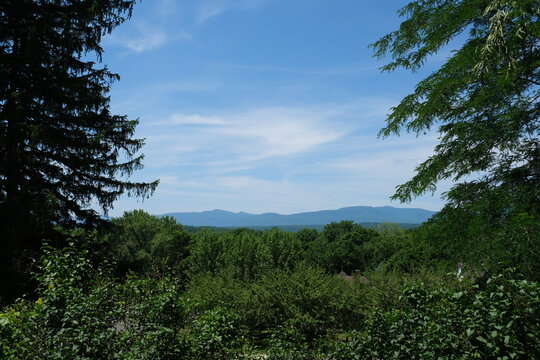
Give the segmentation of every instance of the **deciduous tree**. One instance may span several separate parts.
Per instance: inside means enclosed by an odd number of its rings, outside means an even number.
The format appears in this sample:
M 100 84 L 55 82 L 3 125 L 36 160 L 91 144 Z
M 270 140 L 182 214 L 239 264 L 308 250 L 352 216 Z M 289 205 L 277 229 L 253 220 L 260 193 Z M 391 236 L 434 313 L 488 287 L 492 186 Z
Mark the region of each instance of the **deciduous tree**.
M 376 56 L 381 57 L 389 54 L 393 60 L 382 68 L 386 72 L 400 67 L 416 71 L 432 56 L 454 40 L 461 44 L 449 57 L 443 65 L 417 85 L 414 92 L 403 99 L 400 104 L 393 108 L 380 135 L 384 137 L 404 131 L 413 132 L 419 135 L 434 129 L 438 131 L 440 140 L 432 156 L 418 166 L 414 178 L 398 187 L 393 199 L 409 201 L 414 197 L 434 190 L 438 181 L 448 178 L 462 182 L 447 194 L 450 206 L 459 206 L 467 202 L 489 198 L 490 193 L 505 193 L 509 195 L 503 208 L 514 207 L 519 211 L 540 214 L 540 3 L 536 0 L 424 0 L 411 2 L 400 10 L 399 14 L 406 18 L 399 29 L 385 36 L 373 44 Z M 478 177 L 473 181 L 462 181 L 469 176 Z
M 444 64 L 417 85 L 413 93 L 407 96 L 392 110 L 380 135 L 384 137 L 406 131 L 419 135 L 434 130 L 439 133 L 439 142 L 431 156 L 417 167 L 415 176 L 404 184 L 398 186 L 393 198 L 406 202 L 417 196 L 435 190 L 438 181 L 451 178 L 457 184 L 445 195 L 448 201 L 444 209 L 424 229 L 437 250 L 455 261 L 462 259 L 488 267 L 504 261 L 506 266 L 515 266 L 537 279 L 539 266 L 540 235 L 537 225 L 540 219 L 540 2 L 536 0 L 420 0 L 411 2 L 400 10 L 398 14 L 406 18 L 399 29 L 385 36 L 372 45 L 378 58 L 390 54 L 392 61 L 383 67 L 384 72 L 402 68 L 414 71 L 422 67 L 429 58 L 450 44 L 455 47 Z

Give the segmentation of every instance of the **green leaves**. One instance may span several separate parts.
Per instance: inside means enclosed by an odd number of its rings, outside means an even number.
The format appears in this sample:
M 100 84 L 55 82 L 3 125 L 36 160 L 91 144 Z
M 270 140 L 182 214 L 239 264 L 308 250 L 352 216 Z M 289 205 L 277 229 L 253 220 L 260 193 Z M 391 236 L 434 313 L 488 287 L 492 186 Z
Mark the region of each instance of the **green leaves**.
M 522 191 L 531 191 L 530 179 L 539 182 L 538 169 L 540 162 L 538 151 L 540 133 L 539 82 L 540 34 L 538 27 L 539 3 L 533 0 L 511 1 L 462 0 L 450 1 L 412 1 L 400 11 L 400 15 L 407 17 L 398 30 L 384 37 L 372 45 L 378 58 L 388 54 L 394 59 L 382 70 L 392 70 L 398 67 L 416 70 L 432 55 L 459 36 L 468 33 L 445 63 L 436 71 L 418 84 L 414 93 L 405 97 L 392 111 L 388 118 L 386 127 L 381 130 L 380 136 L 388 136 L 404 130 L 421 134 L 436 129 L 440 135 L 440 143 L 435 149 L 435 154 L 417 167 L 415 176 L 408 182 L 399 186 L 393 198 L 406 202 L 428 191 L 433 191 L 438 181 L 449 178 L 459 180 L 466 176 L 482 174 L 480 181 L 497 187 L 509 182 L 508 178 L 519 167 L 523 173 L 512 186 L 523 185 Z M 540 198 L 536 194 L 528 202 L 538 204 Z
M 538 279 L 540 264 L 532 255 L 540 246 L 540 206 L 540 38 L 540 2 L 533 0 L 427 0 L 410 2 L 398 13 L 405 18 L 399 29 L 372 44 L 377 57 L 388 55 L 393 59 L 382 70 L 392 70 L 399 67 L 416 71 L 434 54 L 449 44 L 454 48 L 445 62 L 416 86 L 414 91 L 393 108 L 379 136 L 384 137 L 406 131 L 419 135 L 437 131 L 439 140 L 432 155 L 417 166 L 413 178 L 397 187 L 392 199 L 409 202 L 414 198 L 435 190 L 440 180 L 451 180 L 456 184 L 443 195 L 447 200 L 445 208 L 429 223 L 422 226 L 418 237 L 426 243 L 432 254 L 455 263 L 465 260 L 485 270 L 507 266 L 517 267 L 531 278 Z M 516 222 L 522 213 L 533 219 L 518 232 Z
M 108 252 L 103 256 L 117 262 L 118 272 L 122 273 L 127 271 L 146 272 L 161 267 L 183 270 L 185 259 L 188 253 L 188 246 L 191 241 L 191 237 L 184 229 L 182 225 L 176 223 L 174 219 L 166 217 L 159 218 L 140 210 L 125 212 L 123 216 L 112 220 L 112 230 L 102 237 Z
M 129 277 L 122 283 L 115 282 L 109 271 L 100 269 L 91 263 L 86 252 L 70 248 L 59 251 L 47 249 L 41 261 L 41 272 L 37 279 L 40 285 L 38 301 L 20 300 L 0 315 L 0 359 L 54 359 L 177 359 L 185 354 L 184 345 L 179 335 L 185 324 L 184 306 L 179 295 L 179 285 L 177 281 L 169 278 L 154 279 L 150 278 L 144 279 Z
M 441 288 L 428 288 L 422 285 L 413 286 L 403 292 L 402 299 L 407 304 L 402 308 L 375 312 L 352 342 L 337 345 L 334 359 L 348 359 L 354 356 L 364 359 L 524 359 L 537 358 L 540 354 L 539 338 L 540 314 L 539 284 L 533 282 L 510 280 L 511 273 L 492 277 L 484 289 L 468 287 L 456 292 Z
M 112 276 L 112 270 L 94 265 L 89 253 L 70 246 L 60 251 L 47 247 L 40 262 L 38 299 L 34 301 L 23 299 L 0 312 L 0 358 L 9 360 L 44 359 L 202 359 L 231 359 L 267 355 L 269 359 L 403 359 L 533 359 L 540 355 L 540 287 L 537 282 L 521 280 L 512 269 L 473 286 L 468 281 L 434 274 L 434 268 L 421 277 L 380 272 L 368 274 L 368 283 L 358 281 L 348 282 L 323 270 L 300 264 L 291 269 L 276 267 L 250 278 L 239 279 L 236 272 L 225 269 L 193 275 L 188 286 L 169 272 L 160 274 L 129 275 L 121 279 Z M 257 352 L 252 346 L 263 346 Z
M 212 360 L 229 359 L 240 358 L 240 356 L 244 341 L 242 329 L 241 330 L 237 316 L 221 308 L 217 307 L 203 313 L 190 324 L 190 329 L 187 338 L 189 346 L 189 353 L 190 359 L 199 359 L 204 358 Z

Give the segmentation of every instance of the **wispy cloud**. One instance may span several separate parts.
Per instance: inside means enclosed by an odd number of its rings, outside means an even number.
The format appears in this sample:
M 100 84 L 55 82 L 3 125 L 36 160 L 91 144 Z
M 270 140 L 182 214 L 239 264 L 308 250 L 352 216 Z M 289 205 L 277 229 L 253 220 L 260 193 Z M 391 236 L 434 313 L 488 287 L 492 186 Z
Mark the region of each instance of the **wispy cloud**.
M 195 12 L 196 20 L 196 24 L 199 25 L 215 17 L 232 10 L 251 10 L 259 8 L 270 0 L 201 0 L 197 2 L 197 6 Z
M 150 10 L 148 14 L 142 15 L 145 9 L 137 9 L 133 19 L 126 25 L 129 30 L 117 31 L 111 35 L 106 36 L 105 41 L 111 44 L 124 47 L 136 53 L 141 53 L 159 48 L 175 40 L 187 40 L 194 41 L 194 34 L 201 25 L 209 20 L 222 14 L 234 10 L 246 10 L 258 8 L 270 0 L 187 0 L 181 3 L 175 0 L 159 0 Z
M 176 30 L 174 33 L 159 25 L 154 25 L 144 22 L 136 22 L 133 29 L 128 36 L 114 33 L 104 40 L 108 43 L 126 48 L 135 53 L 142 53 L 151 50 L 157 49 L 162 47 L 168 43 L 175 40 L 189 40 L 193 37 L 188 33 L 181 30 Z
M 160 109 L 164 107 L 164 103 L 173 103 L 175 98 L 184 97 L 188 94 L 198 94 L 204 95 L 220 88 L 222 84 L 215 80 L 207 80 L 200 78 L 192 80 L 185 79 L 168 82 L 158 82 L 154 83 L 148 82 L 140 86 L 128 88 L 122 96 L 114 99 L 114 111 L 123 114 L 129 114 L 142 119 L 141 126 L 152 125 L 149 120 L 154 119 L 154 123 L 164 120 L 168 122 L 174 114 L 167 113 L 163 114 L 159 113 L 156 109 Z
M 157 125 L 161 124 L 178 125 L 224 125 L 226 124 L 225 120 L 215 117 L 208 117 L 197 114 L 189 114 L 175 113 L 170 116 L 168 120 L 166 120 L 162 123 L 157 123 Z
M 163 30 L 158 28 L 154 28 L 147 26 L 139 25 L 139 36 L 135 38 L 127 39 L 124 41 L 123 45 L 134 52 L 139 53 L 160 47 L 166 43 L 168 39 L 167 35 Z
M 188 146 L 184 149 L 197 149 L 198 153 L 195 161 L 202 165 L 210 163 L 213 167 L 222 163 L 225 168 L 253 166 L 254 162 L 273 157 L 295 156 L 327 143 L 337 140 L 348 132 L 345 127 L 339 124 L 338 115 L 340 111 L 333 109 L 329 110 L 297 108 L 264 108 L 217 116 L 206 116 L 198 114 L 190 114 L 174 113 L 165 120 L 155 122 L 153 126 L 154 136 L 148 136 L 147 150 L 159 147 L 161 154 L 171 159 L 164 164 L 169 164 L 183 158 L 182 154 L 170 150 L 180 142 Z
M 206 21 L 212 18 L 221 14 L 227 10 L 227 7 L 224 2 L 208 2 L 202 4 L 197 11 L 196 20 L 196 24 L 201 24 Z
M 225 136 L 243 138 L 243 142 L 248 144 L 246 150 L 257 158 L 263 158 L 275 156 L 294 155 L 308 150 L 316 146 L 336 140 L 345 134 L 344 129 L 339 129 L 338 125 L 331 126 L 332 111 L 317 113 L 310 109 L 267 108 L 253 111 L 231 117 L 229 121 L 230 127 L 216 129 L 217 134 Z

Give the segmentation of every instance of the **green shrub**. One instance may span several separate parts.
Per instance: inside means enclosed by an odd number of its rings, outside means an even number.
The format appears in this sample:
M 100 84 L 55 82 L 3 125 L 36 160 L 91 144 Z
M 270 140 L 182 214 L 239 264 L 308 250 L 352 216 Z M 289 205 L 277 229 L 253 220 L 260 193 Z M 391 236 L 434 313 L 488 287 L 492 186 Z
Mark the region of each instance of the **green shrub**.
M 317 358 L 318 352 L 312 344 L 307 342 L 305 336 L 297 331 L 294 327 L 280 327 L 273 330 L 269 340 L 269 346 L 267 352 L 267 360 L 311 360 Z
M 521 280 L 511 280 L 507 274 L 491 278 L 484 289 L 473 287 L 459 291 L 452 291 L 446 288 L 430 288 L 423 285 L 411 286 L 402 293 L 403 307 L 396 309 L 375 311 L 361 332 L 357 333 L 353 341 L 337 345 L 332 357 L 336 359 L 503 359 L 531 359 L 540 357 L 540 288 L 538 283 Z
M 93 359 L 176 359 L 185 352 L 184 345 L 180 340 L 179 331 L 183 326 L 184 310 L 178 295 L 177 284 L 169 278 L 139 280 L 131 277 L 121 285 L 115 282 L 110 272 L 95 267 L 89 259 L 87 251 L 79 251 L 71 247 L 58 251 L 46 247 L 41 262 L 41 270 L 37 278 L 40 285 L 38 301 L 20 300 L 9 308 L 4 309 L 0 317 L 0 359 Z
M 267 331 L 280 327 L 293 327 L 306 338 L 313 339 L 323 334 L 339 330 L 345 324 L 357 324 L 365 309 L 360 306 L 363 300 L 356 290 L 337 276 L 327 274 L 321 270 L 299 264 L 294 270 L 277 270 L 265 273 L 257 280 L 250 282 L 240 281 L 228 272 L 202 274 L 193 278 L 184 296 L 194 304 L 189 309 L 194 315 L 220 306 L 237 315 L 242 326 L 246 328 L 251 337 L 257 338 L 266 336 Z
M 241 357 L 243 348 L 245 343 L 243 333 L 238 320 L 238 317 L 222 308 L 217 307 L 213 309 L 205 312 L 190 324 L 187 337 L 187 342 L 189 346 L 189 354 L 190 358 L 195 360 L 202 359 L 215 360 L 228 359 L 232 359 Z

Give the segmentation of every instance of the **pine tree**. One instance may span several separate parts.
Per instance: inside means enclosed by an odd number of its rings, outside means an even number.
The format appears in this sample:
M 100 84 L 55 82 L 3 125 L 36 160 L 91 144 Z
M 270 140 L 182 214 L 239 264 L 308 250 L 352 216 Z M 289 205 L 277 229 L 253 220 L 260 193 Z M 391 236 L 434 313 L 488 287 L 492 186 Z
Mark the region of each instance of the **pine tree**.
M 120 78 L 106 67 L 97 65 L 101 60 L 103 50 L 100 44 L 101 38 L 130 17 L 135 0 L 1 0 L 0 5 L 0 219 L 1 223 L 0 240 L 3 266 L 13 267 L 12 259 L 20 250 L 39 246 L 37 241 L 55 225 L 95 225 L 99 220 L 98 213 L 90 207 L 95 200 L 105 212 L 111 208 L 114 200 L 124 193 L 137 196 L 150 195 L 158 182 L 140 183 L 125 180 L 133 171 L 141 168 L 142 155 L 136 155 L 144 140 L 132 138 L 138 121 L 110 113 L 108 93 L 112 82 Z

